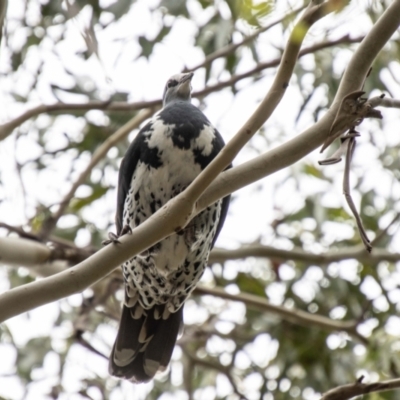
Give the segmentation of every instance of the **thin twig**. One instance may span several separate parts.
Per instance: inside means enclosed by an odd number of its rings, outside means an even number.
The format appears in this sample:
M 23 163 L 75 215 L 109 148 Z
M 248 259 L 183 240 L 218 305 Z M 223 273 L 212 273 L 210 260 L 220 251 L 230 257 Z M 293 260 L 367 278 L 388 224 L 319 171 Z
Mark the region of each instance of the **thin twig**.
M 30 109 L 14 119 L 4 124 L 0 125 L 0 140 L 4 139 L 12 133 L 12 131 L 26 121 L 43 113 L 74 111 L 86 111 L 95 109 L 107 111 L 131 111 L 140 110 L 145 108 L 152 109 L 161 105 L 161 99 L 156 100 L 135 102 L 131 103 L 125 102 L 96 101 L 90 101 L 86 103 L 63 103 L 61 102 L 49 105 L 40 105 Z
M 85 103 L 57 103 L 50 105 L 40 105 L 26 111 L 22 114 L 9 122 L 0 125 L 0 141 L 7 137 L 19 126 L 26 121 L 43 113 L 75 111 L 86 111 L 96 109 L 107 111 L 131 111 L 140 110 L 144 108 L 152 108 L 161 106 L 163 100 L 157 99 L 158 100 L 134 102 L 133 103 L 121 102 L 99 101 L 92 101 Z M 266 69 L 278 66 L 281 60 L 281 56 L 270 61 L 260 63 L 255 67 L 245 73 L 234 75 L 228 80 L 220 82 L 216 84 L 208 86 L 201 90 L 192 93 L 192 97 L 197 98 L 202 98 L 207 95 L 233 85 L 239 81 L 251 76 Z M 300 51 L 299 57 L 315 52 L 322 49 L 342 44 L 359 43 L 364 37 L 351 38 L 347 35 L 334 41 L 324 41 L 304 49 Z
M 382 392 L 386 391 L 400 388 L 400 378 L 395 379 L 386 381 L 367 384 L 362 383 L 363 377 L 362 375 L 355 383 L 341 386 L 332 389 L 327 392 L 322 396 L 321 400 L 348 400 L 358 396 L 370 393 L 377 392 Z
M 272 60 L 259 63 L 253 68 L 241 74 L 234 75 L 229 79 L 209 86 L 197 92 L 193 92 L 193 97 L 201 98 L 209 94 L 234 85 L 241 80 L 248 78 L 266 69 L 276 67 L 281 63 L 282 57 L 278 57 Z M 347 35 L 334 41 L 323 41 L 314 45 L 304 48 L 299 52 L 298 57 L 301 58 L 301 57 L 332 46 L 336 46 L 340 44 L 347 44 L 358 43 L 362 41 L 364 37 L 351 38 Z
M 374 248 L 371 253 L 367 252 L 364 245 L 360 245 L 342 248 L 339 248 L 318 254 L 309 252 L 297 247 L 290 250 L 276 248 L 272 246 L 258 245 L 245 245 L 237 249 L 230 249 L 214 248 L 210 254 L 209 263 L 222 263 L 228 260 L 242 259 L 249 257 L 276 258 L 275 259 L 299 261 L 312 264 L 326 265 L 330 263 L 350 259 L 355 259 L 361 262 L 367 261 L 376 263 L 383 261 L 395 262 L 400 261 L 400 252 L 392 253 L 382 248 Z
M 82 336 L 84 332 L 79 330 L 77 330 L 74 335 L 74 337 L 75 341 L 90 351 L 99 356 L 107 360 L 108 360 L 108 356 L 105 355 L 95 348 Z
M 392 220 L 389 223 L 385 228 L 381 230 L 377 233 L 375 238 L 372 240 L 371 245 L 374 246 L 385 236 L 390 228 L 398 221 L 400 217 L 400 213 L 396 213 Z
M 35 234 L 28 232 L 27 232 L 21 227 L 19 227 L 13 226 L 3 222 L 0 222 L 0 228 L 2 228 L 6 229 L 10 232 L 17 233 L 19 237 L 28 239 L 40 242 L 40 238 Z
M 210 288 L 202 286 L 197 286 L 194 293 L 204 295 L 210 295 L 234 301 L 239 301 L 244 303 L 250 307 L 254 307 L 260 310 L 269 312 L 278 315 L 283 319 L 293 323 L 302 325 L 307 327 L 314 326 L 321 328 L 328 331 L 345 331 L 351 336 L 364 343 L 367 343 L 367 339 L 357 332 L 358 321 L 343 321 L 333 320 L 326 317 L 296 309 L 290 309 L 282 306 L 271 304 L 268 300 L 258 296 L 246 293 L 232 294 L 227 292 L 221 288 Z
M 343 183 L 343 192 L 347 202 L 355 218 L 361 238 L 368 252 L 371 252 L 372 247 L 362 223 L 361 218 L 356 208 L 351 196 L 350 187 L 350 169 L 351 161 L 354 151 L 356 143 L 355 137 L 349 137 L 349 143 L 346 155 Z
M 400 100 L 398 99 L 394 99 L 380 96 L 369 99 L 368 101 L 374 108 L 380 106 L 380 107 L 391 108 L 400 108 Z
M 251 35 L 247 36 L 241 41 L 237 43 L 233 43 L 215 51 L 207 56 L 203 61 L 191 68 L 186 68 L 182 71 L 185 72 L 194 71 L 203 67 L 209 64 L 215 60 L 219 58 L 224 57 L 231 54 L 244 45 L 252 41 L 258 37 L 262 33 L 270 29 L 283 21 L 294 17 L 298 13 L 306 7 L 303 5 L 296 9 L 267 25 L 259 29 Z
M 241 400 L 247 400 L 239 390 L 235 381 L 232 375 L 232 368 L 223 366 L 219 363 L 210 361 L 209 360 L 200 358 L 192 354 L 185 346 L 181 346 L 184 353 L 193 363 L 194 365 L 198 365 L 203 367 L 207 370 L 213 369 L 225 375 L 229 381 L 232 386 L 234 393 L 238 395 Z
M 194 362 L 188 357 L 186 361 L 182 360 L 183 366 L 184 364 L 183 373 L 183 384 L 186 391 L 189 397 L 188 400 L 194 400 L 193 378 L 194 376 Z
M 141 111 L 113 134 L 95 151 L 89 163 L 85 169 L 74 183 L 59 205 L 57 211 L 44 221 L 39 237 L 43 238 L 47 238 L 56 225 L 59 219 L 64 213 L 69 203 L 79 186 L 82 185 L 90 174 L 92 170 L 102 159 L 107 153 L 111 147 L 115 145 L 124 138 L 134 129 L 138 127 L 141 123 L 152 115 L 154 111 L 153 109 L 146 109 Z
M 349 142 L 348 138 L 341 138 L 341 143 L 337 150 L 327 158 L 323 160 L 318 160 L 318 164 L 322 166 L 332 165 L 340 162 L 342 158 L 346 154 L 348 150 Z
M 1 42 L 3 34 L 4 23 L 7 11 L 8 4 L 8 0 L 2 0 L 4 1 L 0 1 L 0 42 Z

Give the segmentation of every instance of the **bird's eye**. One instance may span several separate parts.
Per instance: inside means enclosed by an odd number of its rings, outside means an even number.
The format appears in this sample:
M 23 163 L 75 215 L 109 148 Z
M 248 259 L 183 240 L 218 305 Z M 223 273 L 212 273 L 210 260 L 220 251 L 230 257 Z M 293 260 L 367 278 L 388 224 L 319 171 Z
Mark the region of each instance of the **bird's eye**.
M 170 88 L 175 86 L 179 83 L 178 82 L 177 80 L 172 80 L 168 81 L 167 87 Z

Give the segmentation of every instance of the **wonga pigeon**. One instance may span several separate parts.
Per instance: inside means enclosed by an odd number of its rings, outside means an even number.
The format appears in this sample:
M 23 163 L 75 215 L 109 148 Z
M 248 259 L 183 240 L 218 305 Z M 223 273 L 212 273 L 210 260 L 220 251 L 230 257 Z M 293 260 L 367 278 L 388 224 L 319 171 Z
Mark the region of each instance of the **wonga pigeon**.
M 195 287 L 203 273 L 208 261 L 209 254 L 223 225 L 228 210 L 229 196 L 216 202 L 200 213 L 181 231 L 166 238 L 142 253 L 131 258 L 122 265 L 125 287 L 125 297 L 118 334 L 110 357 L 109 370 L 111 374 L 137 383 L 151 380 L 157 372 L 165 370 L 169 363 L 182 321 L 183 304 Z M 200 110 L 191 104 L 191 81 L 193 73 L 173 75 L 166 84 L 163 99 L 163 107 L 140 131 L 131 144 L 122 162 L 119 173 L 116 223 L 118 236 L 138 226 L 176 195 L 185 189 L 216 156 L 224 145 L 222 137 Z

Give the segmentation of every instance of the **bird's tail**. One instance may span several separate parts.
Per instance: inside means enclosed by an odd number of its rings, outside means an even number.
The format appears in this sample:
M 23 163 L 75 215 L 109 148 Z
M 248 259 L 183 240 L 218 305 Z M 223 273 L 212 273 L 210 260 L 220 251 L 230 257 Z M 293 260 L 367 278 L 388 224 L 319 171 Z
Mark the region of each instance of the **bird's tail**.
M 110 374 L 120 378 L 124 378 L 136 383 L 146 382 L 152 379 L 157 371 L 164 371 L 167 367 L 170 361 L 182 321 L 182 306 L 176 313 L 169 313 L 164 306 L 156 306 L 148 310 L 144 310 L 138 302 L 130 308 L 125 305 L 123 307 L 119 329 L 116 340 L 111 353 L 109 363 L 109 370 Z

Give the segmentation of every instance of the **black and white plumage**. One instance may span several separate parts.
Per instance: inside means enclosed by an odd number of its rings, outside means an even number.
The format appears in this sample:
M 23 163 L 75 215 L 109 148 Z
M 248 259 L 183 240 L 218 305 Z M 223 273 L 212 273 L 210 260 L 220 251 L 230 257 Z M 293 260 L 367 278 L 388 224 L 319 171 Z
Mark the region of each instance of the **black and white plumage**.
M 122 266 L 125 283 L 125 299 L 118 334 L 110 357 L 109 370 L 111 374 L 138 383 L 151 380 L 157 372 L 165 370 L 169 363 L 182 321 L 182 306 L 202 276 L 211 250 L 225 220 L 229 203 L 229 196 L 210 206 L 199 214 L 181 231 L 166 238 L 142 253 L 125 262 Z M 175 75 L 169 79 L 165 87 L 163 108 L 140 131 L 131 144 L 122 162 L 119 174 L 116 222 L 118 235 L 141 224 L 173 197 L 185 189 L 219 152 L 224 145 L 223 139 L 201 111 L 191 104 L 191 73 Z

